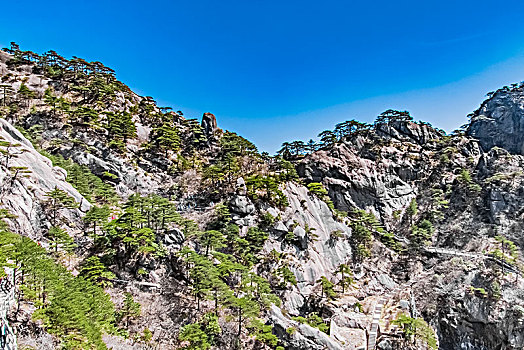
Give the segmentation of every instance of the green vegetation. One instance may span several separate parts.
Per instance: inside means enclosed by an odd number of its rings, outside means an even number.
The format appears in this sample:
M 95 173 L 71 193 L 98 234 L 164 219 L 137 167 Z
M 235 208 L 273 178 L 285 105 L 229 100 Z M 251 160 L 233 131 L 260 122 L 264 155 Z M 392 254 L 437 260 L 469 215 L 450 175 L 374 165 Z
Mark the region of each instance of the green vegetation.
M 374 215 L 363 210 L 355 209 L 349 213 L 350 226 L 352 229 L 352 233 L 350 241 L 355 253 L 356 260 L 361 261 L 366 258 L 371 257 L 371 248 L 373 241 L 373 235 L 377 235 L 382 243 L 387 247 L 398 253 L 405 251 L 402 245 L 397 239 L 392 232 L 388 232 Z
M 278 340 L 277 336 L 272 333 L 273 326 L 265 324 L 259 319 L 254 319 L 248 327 L 251 335 L 255 337 L 258 342 L 266 344 L 267 346 L 274 347 L 278 344 Z
M 382 234 L 386 233 L 382 226 L 378 221 L 374 215 L 363 210 L 355 209 L 350 214 L 350 225 L 352 232 L 350 242 L 354 250 L 356 259 L 360 261 L 371 256 L 371 248 L 373 240 L 373 233 Z
M 51 241 L 50 247 L 57 253 L 59 248 L 64 251 L 71 254 L 73 250 L 76 246 L 73 240 L 69 234 L 63 229 L 59 227 L 53 226 L 48 230 L 48 236 Z
M 67 171 L 67 181 L 73 185 L 86 199 L 92 203 L 101 203 L 114 204 L 118 199 L 114 187 L 109 183 L 104 181 L 101 177 L 94 175 L 87 166 L 82 166 L 70 160 L 65 159 L 59 155 L 53 155 L 42 151 L 42 153 L 52 161 L 54 166 L 58 166 Z M 105 177 L 110 178 L 109 173 Z
M 463 184 L 465 186 L 468 191 L 474 194 L 478 194 L 482 189 L 478 184 L 474 182 L 469 171 L 470 170 L 464 169 L 463 168 L 458 178 L 459 183 Z
M 129 324 L 131 320 L 136 318 L 140 316 L 141 312 L 141 306 L 139 303 L 135 302 L 133 297 L 131 293 L 127 292 L 124 295 L 124 299 L 122 307 L 117 313 L 117 320 L 120 322 L 124 321 L 126 328 L 129 328 Z
M 429 214 L 433 221 L 441 220 L 445 217 L 441 211 L 449 208 L 449 202 L 446 198 L 446 194 L 443 190 L 435 187 L 432 191 L 431 204 L 430 202 Z
M 2 266 L 14 267 L 23 277 L 20 283 L 21 299 L 33 302 L 38 308 L 33 314 L 34 319 L 41 320 L 47 332 L 55 335 L 61 340 L 63 349 L 107 349 L 101 338 L 103 333 L 114 331 L 115 311 L 108 295 L 99 287 L 80 276 L 74 277 L 63 267 L 55 262 L 44 249 L 28 238 L 5 231 L 5 226 L 0 232 L 0 261 Z
M 141 255 L 163 256 L 164 252 L 162 246 L 156 242 L 156 235 L 165 233 L 170 223 L 175 223 L 181 226 L 187 224 L 176 211 L 173 204 L 166 199 L 156 195 L 143 196 L 136 194 L 129 197 L 127 201 L 122 205 L 122 214 L 118 217 L 114 217 L 110 220 L 102 216 L 109 213 L 105 208 L 91 209 L 85 221 L 93 224 L 96 245 L 103 254 L 106 261 L 113 261 L 123 266 L 126 261 L 133 260 Z M 96 231 L 96 222 L 101 227 Z M 115 260 L 115 256 L 120 256 L 120 259 Z
M 60 224 L 58 221 L 59 217 L 58 216 L 60 211 L 64 209 L 73 209 L 78 207 L 78 203 L 70 196 L 64 191 L 55 187 L 55 189 L 46 193 L 47 200 L 43 203 L 46 210 L 48 214 L 51 224 L 55 227 Z
M 346 264 L 340 264 L 335 272 L 336 274 L 340 274 L 341 278 L 339 282 L 337 283 L 341 286 L 342 290 L 342 293 L 345 293 L 345 289 L 352 284 L 353 284 L 353 273 L 350 267 Z
M 413 247 L 419 248 L 430 243 L 434 230 L 433 224 L 428 220 L 425 219 L 416 225 L 411 226 L 410 241 Z
M 313 182 L 308 184 L 307 187 L 310 192 L 311 193 L 316 196 L 323 201 L 326 202 L 331 210 L 334 210 L 334 205 L 329 196 L 328 197 L 328 192 L 323 186 L 321 183 L 317 183 Z
M 307 317 L 297 316 L 299 317 L 292 317 L 292 319 L 298 322 L 303 324 L 307 324 L 312 327 L 316 328 L 325 333 L 329 333 L 329 327 L 324 321 L 317 313 L 314 312 L 309 314 L 308 313 Z
M 406 209 L 406 213 L 408 216 L 410 220 L 410 223 L 412 226 L 414 219 L 418 213 L 418 207 L 417 203 L 416 198 L 413 198 L 410 202 L 410 203 Z
M 18 143 L 11 143 L 7 141 L 2 137 L 0 135 L 0 155 L 3 159 L 3 165 L 7 168 L 9 168 L 9 161 L 16 158 L 20 155 L 26 152 L 27 152 L 27 150 L 22 148 L 21 149 L 22 145 Z
M 178 128 L 173 118 L 169 118 L 169 115 L 164 115 L 160 118 L 162 118 L 161 124 L 153 129 L 151 132 L 151 141 L 148 147 L 158 152 L 163 153 L 166 158 L 170 150 L 176 152 L 180 149 L 181 144 L 181 140 L 179 134 Z
M 203 350 L 209 349 L 215 342 L 216 337 L 221 334 L 222 330 L 218 322 L 218 317 L 212 313 L 206 313 L 199 322 L 186 325 L 180 331 L 178 339 L 189 344 L 184 347 L 184 349 Z
M 412 318 L 404 314 L 400 314 L 392 323 L 401 327 L 403 330 L 405 340 L 409 341 L 413 343 L 418 339 L 426 343 L 429 348 L 436 350 L 437 348 L 437 340 L 434 332 L 430 326 L 421 318 Z
M 279 187 L 281 179 L 281 177 L 268 176 L 258 175 L 253 175 L 253 176 L 246 178 L 246 185 L 248 190 L 248 194 L 252 199 L 257 200 L 262 200 L 274 205 L 281 207 L 288 206 L 288 202 L 287 198 Z
M 333 130 L 325 130 L 318 134 L 319 141 L 318 143 L 313 140 L 306 142 L 300 141 L 284 142 L 277 154 L 285 159 L 298 159 L 309 153 L 315 152 L 320 149 L 328 149 L 341 142 L 346 138 L 358 135 L 363 135 L 368 134 L 372 129 L 384 124 L 390 124 L 394 122 L 408 122 L 414 120 L 408 112 L 389 109 L 379 115 L 376 119 L 374 125 L 364 123 L 354 120 L 347 120 L 337 124 Z
M 90 256 L 82 263 L 80 272 L 80 276 L 84 277 L 85 279 L 97 284 L 105 288 L 106 287 L 112 286 L 111 281 L 116 278 L 114 274 L 108 270 L 106 266 L 101 262 L 99 257 L 95 256 Z
M 375 125 L 383 123 L 389 124 L 390 123 L 400 121 L 412 121 L 413 119 L 408 111 L 401 111 L 390 109 L 388 109 L 379 115 L 375 121 Z
M 515 171 L 517 172 L 507 173 L 497 173 L 490 177 L 485 180 L 486 184 L 497 183 L 504 183 L 509 181 L 512 182 L 516 178 L 523 175 L 523 171 Z
M 183 247 L 178 254 L 184 265 L 184 272 L 191 292 L 200 310 L 202 300 L 211 300 L 214 304 L 213 314 L 218 316 L 222 310 L 226 319 L 237 324 L 237 337 L 239 338 L 246 329 L 256 340 L 272 346 L 276 345 L 276 339 L 271 332 L 271 327 L 264 324 L 260 319 L 261 313 L 269 308 L 271 304 L 279 304 L 280 300 L 273 294 L 272 289 L 276 287 L 252 270 L 256 263 L 262 260 L 260 252 L 264 243 L 268 237 L 268 233 L 259 227 L 251 227 L 244 237 L 240 237 L 239 227 L 230 224 L 230 214 L 226 206 L 218 204 L 215 209 L 214 217 L 208 225 L 208 230 L 201 232 L 196 228 L 189 236 L 198 247 L 196 251 L 188 246 Z M 189 348 L 195 349 L 206 348 L 211 345 L 209 333 L 204 330 L 200 322 L 185 327 L 180 339 L 190 343 Z M 289 270 L 281 269 L 285 283 L 297 283 L 295 278 Z
M 494 240 L 499 244 L 499 248 L 494 249 L 489 252 L 490 255 L 501 262 L 514 266 L 518 269 L 517 263 L 518 259 L 518 248 L 515 243 L 501 235 L 497 235 Z M 504 266 L 502 266 L 502 271 L 504 271 Z
M 468 290 L 470 294 L 477 295 L 483 297 L 487 297 L 488 295 L 488 294 L 484 288 L 478 288 L 471 286 L 469 286 Z
M 321 298 L 325 298 L 330 299 L 332 300 L 336 298 L 337 294 L 334 290 L 334 284 L 328 279 L 324 276 L 323 276 L 318 280 L 317 279 L 316 283 L 320 283 L 321 287 Z
M 297 282 L 296 277 L 292 271 L 291 271 L 287 265 L 283 265 L 277 269 L 277 271 L 276 275 L 283 279 L 282 280 L 280 284 L 280 288 L 285 289 L 286 289 L 287 285 L 290 284 L 294 286 L 297 286 Z

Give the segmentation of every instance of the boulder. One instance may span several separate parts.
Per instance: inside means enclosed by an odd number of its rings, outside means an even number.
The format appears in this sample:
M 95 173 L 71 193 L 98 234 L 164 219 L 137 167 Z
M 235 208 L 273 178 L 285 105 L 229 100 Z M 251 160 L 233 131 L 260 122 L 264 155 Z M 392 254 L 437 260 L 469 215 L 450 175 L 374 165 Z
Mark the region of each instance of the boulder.
M 398 141 L 402 141 L 413 142 L 422 145 L 442 135 L 438 132 L 427 123 L 417 123 L 410 121 L 393 121 L 389 123 L 380 123 L 376 125 L 376 131 L 378 136 L 388 139 L 394 139 Z
M 276 222 L 273 228 L 274 232 L 278 234 L 285 234 L 289 231 L 288 230 L 286 226 L 282 221 L 277 221 L 279 222 Z
M 168 231 L 167 231 L 163 238 L 164 243 L 168 246 L 176 245 L 180 246 L 185 240 L 185 236 L 183 232 L 179 229 L 178 228 L 174 228 Z
M 298 226 L 292 231 L 295 236 L 298 243 L 299 248 L 303 250 L 307 249 L 308 245 L 308 237 L 306 232 L 305 229 L 300 226 Z
M 248 215 L 254 212 L 255 210 L 255 206 L 247 196 L 238 195 L 233 198 L 230 203 L 230 208 L 233 213 L 235 213 L 243 215 Z
M 236 193 L 241 196 L 247 196 L 247 186 L 246 188 L 245 180 L 241 177 L 237 179 L 236 184 Z
M 211 113 L 204 113 L 201 124 L 205 134 L 208 139 L 212 139 L 214 136 L 217 129 L 217 124 L 216 117 Z

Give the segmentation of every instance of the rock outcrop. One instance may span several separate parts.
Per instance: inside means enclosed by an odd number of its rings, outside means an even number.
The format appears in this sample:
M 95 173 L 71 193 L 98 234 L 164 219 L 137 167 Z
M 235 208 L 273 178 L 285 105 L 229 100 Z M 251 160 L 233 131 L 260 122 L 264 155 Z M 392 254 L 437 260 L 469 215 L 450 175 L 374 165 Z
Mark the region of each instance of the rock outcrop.
M 513 89 L 502 89 L 493 94 L 493 96 L 484 102 L 478 110 L 472 115 L 470 124 L 467 129 L 468 134 L 478 139 L 484 151 L 488 151 L 495 146 L 503 148 L 514 154 L 519 154 L 524 155 L 524 89 L 521 87 Z
M 390 217 L 394 211 L 401 210 L 417 195 L 418 191 L 417 183 L 426 175 L 430 164 L 426 161 L 431 153 L 427 146 L 429 142 L 438 138 L 440 134 L 427 125 L 410 122 L 395 122 L 391 124 L 378 124 L 376 134 L 375 147 L 366 136 L 356 136 L 347 138 L 342 142 L 329 149 L 317 151 L 306 158 L 297 165 L 298 174 L 309 182 L 322 182 L 328 190 L 330 196 L 338 209 L 348 211 L 354 208 L 361 208 L 372 212 L 379 217 Z M 385 140 L 392 142 L 386 147 L 380 147 L 379 143 Z
M 45 194 L 57 188 L 64 191 L 76 201 L 79 205 L 78 209 L 65 211 L 63 213 L 67 219 L 67 223 L 71 229 L 80 225 L 82 215 L 92 206 L 71 184 L 66 181 L 67 173 L 64 169 L 54 166 L 50 160 L 39 153 L 25 137 L 14 127 L 4 119 L 0 119 L 0 137 L 5 141 L 13 145 L 20 145 L 10 150 L 14 155 L 8 162 L 1 164 L 0 179 L 1 186 L 0 198 L 3 208 L 8 209 L 12 214 L 16 215 L 16 219 L 10 220 L 10 227 L 16 232 L 22 232 L 29 237 L 36 240 L 40 240 L 47 229 L 43 208 L 43 204 L 47 199 Z
M 204 113 L 203 115 L 201 124 L 205 134 L 209 141 L 215 137 L 216 130 L 218 129 L 217 124 L 216 117 L 211 113 Z

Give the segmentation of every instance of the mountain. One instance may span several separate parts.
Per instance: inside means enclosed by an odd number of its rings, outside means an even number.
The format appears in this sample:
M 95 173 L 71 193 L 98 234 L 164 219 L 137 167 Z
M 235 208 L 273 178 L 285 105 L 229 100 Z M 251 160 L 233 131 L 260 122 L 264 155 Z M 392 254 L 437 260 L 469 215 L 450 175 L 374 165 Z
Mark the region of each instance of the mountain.
M 0 338 L 1 349 L 383 349 L 463 349 L 476 350 L 524 348 L 524 282 L 522 276 L 522 217 L 524 180 L 521 129 L 522 84 L 495 91 L 472 116 L 467 128 L 448 134 L 423 122 L 415 122 L 408 112 L 387 110 L 371 126 L 351 119 L 321 133 L 319 143 L 287 142 L 275 157 L 258 151 L 254 144 L 233 132 L 220 129 L 215 116 L 206 112 L 201 121 L 186 118 L 182 112 L 157 105 L 152 97 L 139 96 L 115 78 L 115 72 L 101 63 L 63 57 L 53 51 L 42 54 L 24 51 L 14 43 L 0 54 L 0 218 L 0 261 L 4 268 L 0 283 L 0 326 L 5 326 L 6 339 Z

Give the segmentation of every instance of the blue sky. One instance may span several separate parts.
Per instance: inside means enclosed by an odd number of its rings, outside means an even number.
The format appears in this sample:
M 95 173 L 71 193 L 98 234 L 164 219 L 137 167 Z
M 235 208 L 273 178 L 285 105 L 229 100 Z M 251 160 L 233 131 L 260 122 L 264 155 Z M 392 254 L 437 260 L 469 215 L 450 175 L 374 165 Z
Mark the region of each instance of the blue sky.
M 183 110 L 188 117 L 200 117 L 204 111 L 217 115 L 219 126 L 237 132 L 255 142 L 261 150 L 275 152 L 283 141 L 314 138 L 319 132 L 341 121 L 355 118 L 369 123 L 386 108 L 408 109 L 416 119 L 425 120 L 449 132 L 466 122 L 466 115 L 478 107 L 487 92 L 524 79 L 524 28 L 521 24 L 524 11 L 524 3 L 520 1 L 376 1 L 366 3 L 362 1 L 226 1 L 39 1 L 2 3 L 3 16 L 0 25 L 0 46 L 15 40 L 25 49 L 41 52 L 52 48 L 65 56 L 76 56 L 103 62 L 117 71 L 117 77 L 141 94 L 153 96 L 160 104 Z

